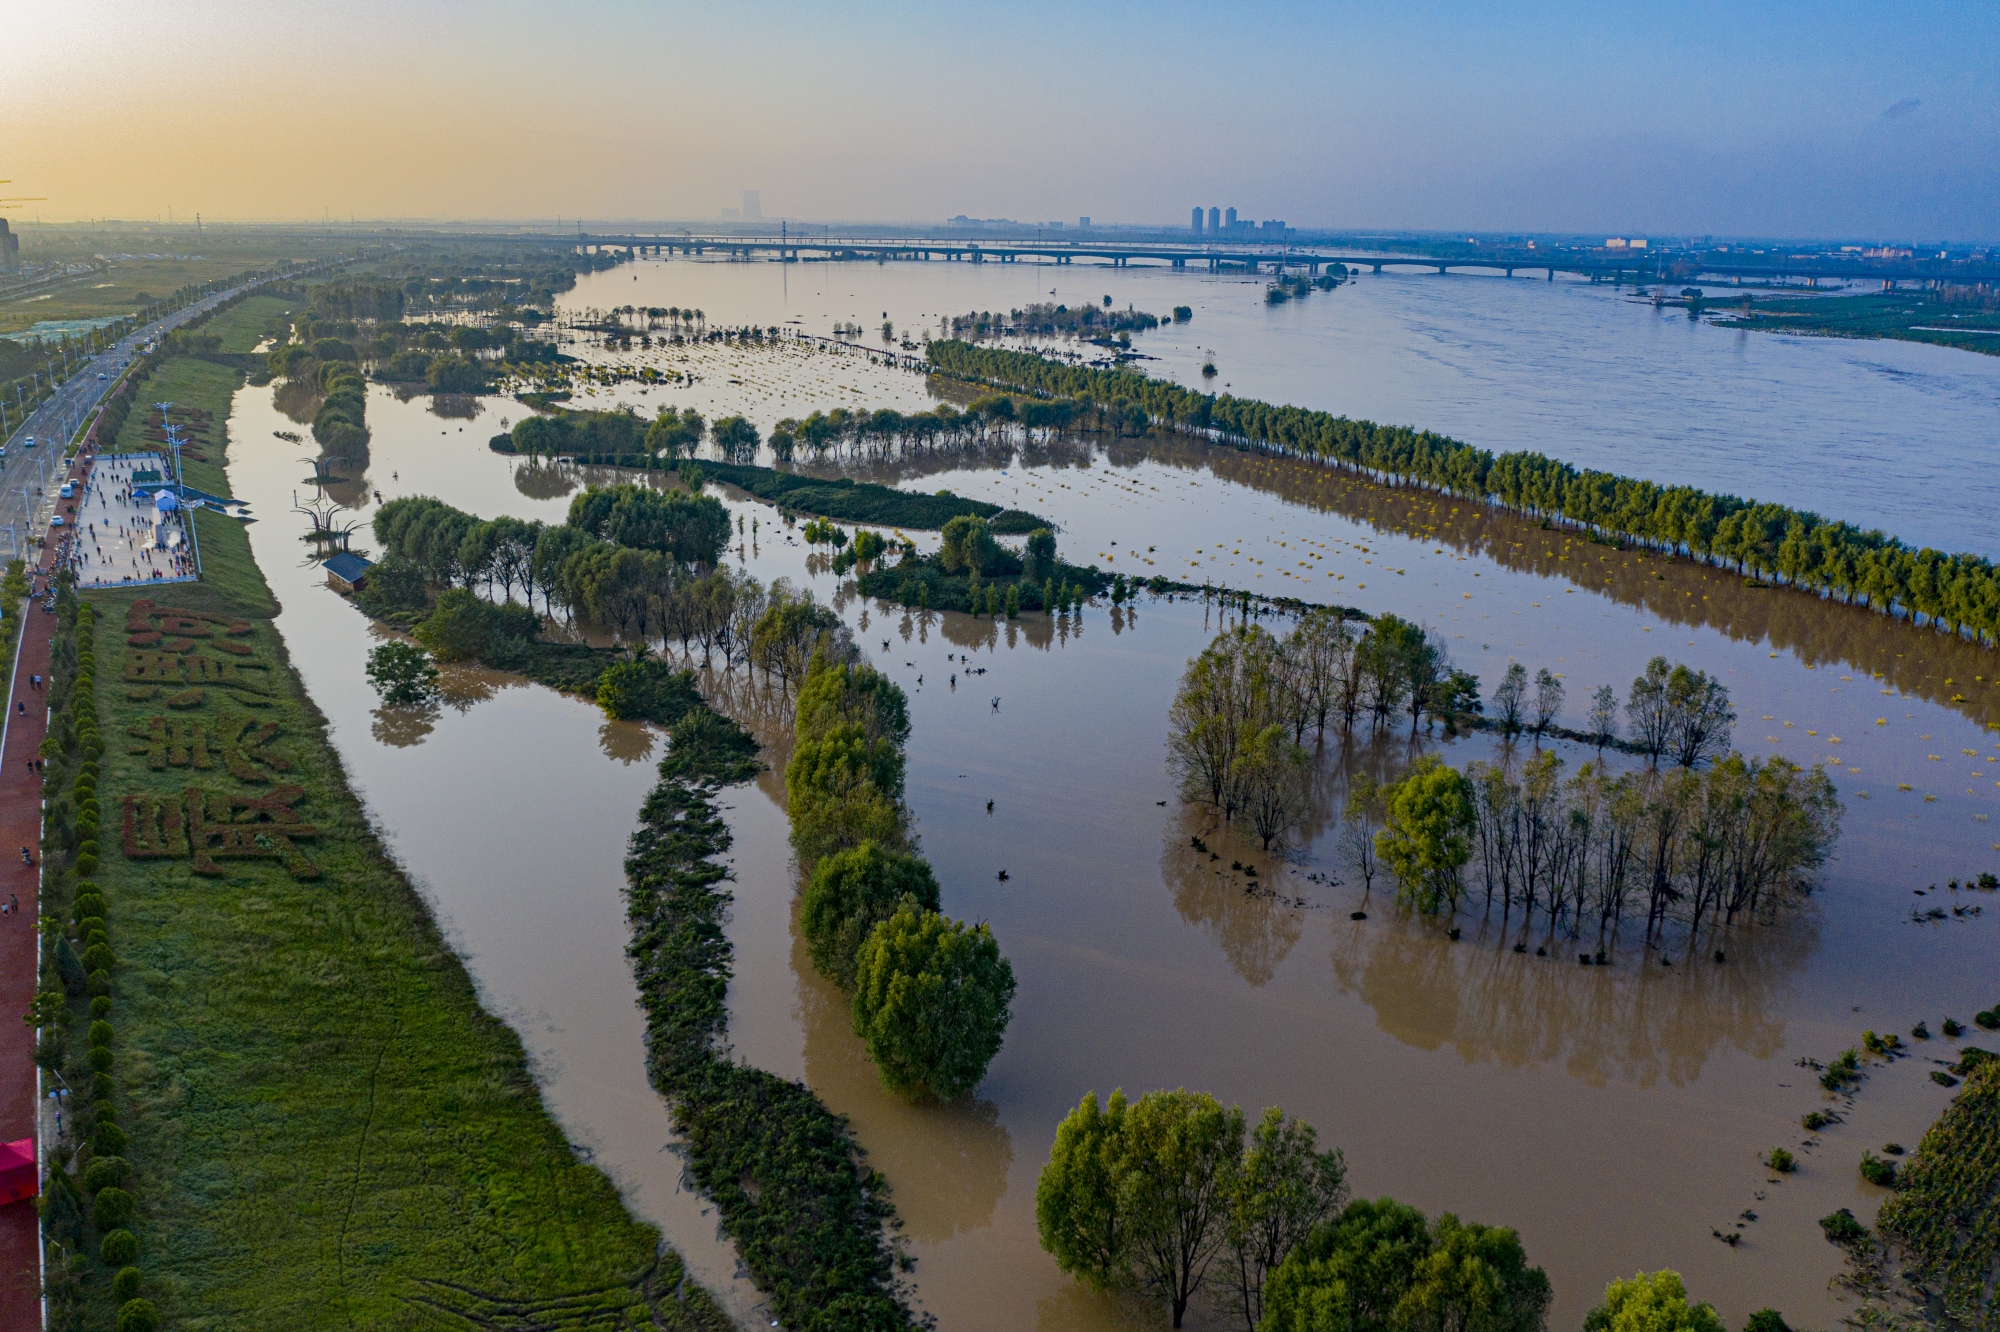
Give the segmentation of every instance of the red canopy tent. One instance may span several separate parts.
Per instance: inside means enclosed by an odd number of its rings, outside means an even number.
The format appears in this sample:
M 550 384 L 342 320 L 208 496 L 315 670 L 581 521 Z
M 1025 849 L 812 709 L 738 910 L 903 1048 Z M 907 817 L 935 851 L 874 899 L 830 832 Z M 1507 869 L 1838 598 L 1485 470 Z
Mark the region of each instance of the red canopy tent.
M 39 1191 L 39 1179 L 34 1139 L 29 1137 L 0 1145 L 0 1205 L 35 1197 Z

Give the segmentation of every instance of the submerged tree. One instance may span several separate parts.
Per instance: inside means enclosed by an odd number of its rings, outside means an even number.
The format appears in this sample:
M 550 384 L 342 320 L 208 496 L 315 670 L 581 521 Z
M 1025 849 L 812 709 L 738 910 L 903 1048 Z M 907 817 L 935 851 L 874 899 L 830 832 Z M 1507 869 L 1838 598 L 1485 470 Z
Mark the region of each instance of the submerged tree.
M 855 964 L 854 1033 L 864 1040 L 885 1086 L 906 1095 L 952 1099 L 972 1091 L 1002 1044 L 1017 983 L 988 926 L 968 926 L 909 902 L 874 928 Z
M 1376 835 L 1377 852 L 1398 883 L 1398 898 L 1426 914 L 1454 912 L 1463 890 L 1462 870 L 1471 855 L 1471 836 L 1475 823 L 1475 798 L 1471 783 L 1462 774 L 1444 765 L 1436 755 L 1426 755 L 1413 765 L 1404 779 L 1388 789 L 1385 802 L 1386 824 Z

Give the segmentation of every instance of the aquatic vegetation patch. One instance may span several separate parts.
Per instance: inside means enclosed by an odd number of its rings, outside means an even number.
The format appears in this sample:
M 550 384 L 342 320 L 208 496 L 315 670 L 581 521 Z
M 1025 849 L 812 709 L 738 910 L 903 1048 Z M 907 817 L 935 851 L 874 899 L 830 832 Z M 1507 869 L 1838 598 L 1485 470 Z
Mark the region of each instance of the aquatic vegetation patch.
M 918 530 L 939 530 L 954 517 L 969 515 L 986 519 L 995 533 L 1023 535 L 1052 524 L 1045 519 L 1023 511 L 948 494 L 923 494 L 845 478 L 829 479 L 749 465 L 705 461 L 700 465 L 706 478 L 722 481 L 790 511 L 845 521 Z

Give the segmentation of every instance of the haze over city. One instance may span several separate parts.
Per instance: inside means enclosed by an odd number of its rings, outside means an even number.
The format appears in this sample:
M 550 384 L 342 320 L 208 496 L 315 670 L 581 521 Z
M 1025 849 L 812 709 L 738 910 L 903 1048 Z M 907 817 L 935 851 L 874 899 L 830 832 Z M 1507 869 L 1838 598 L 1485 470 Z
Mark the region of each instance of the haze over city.
M 1308 227 L 1991 239 L 2000 184 L 2000 27 L 1979 6 L 1827 4 L 1271 5 L 1255 7 L 868 3 L 823 10 L 673 4 L 303 5 L 200 0 L 175 6 L 86 1 L 16 8 L 9 20 L 8 174 L 33 184 L 43 218 L 346 218 L 711 218 L 757 188 L 767 217 L 929 222 L 957 215 L 1171 224 L 1195 203 L 1222 203 Z

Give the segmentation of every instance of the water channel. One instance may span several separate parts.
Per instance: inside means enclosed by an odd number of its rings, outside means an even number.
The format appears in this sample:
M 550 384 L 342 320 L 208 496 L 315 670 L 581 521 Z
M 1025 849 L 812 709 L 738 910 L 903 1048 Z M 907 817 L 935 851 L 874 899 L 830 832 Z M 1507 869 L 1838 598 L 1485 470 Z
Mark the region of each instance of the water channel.
M 1517 1229 L 1558 1292 L 1551 1327 L 1574 1327 L 1611 1277 L 1670 1265 L 1733 1324 L 1769 1304 L 1800 1326 L 1831 1325 L 1838 1256 L 1813 1222 L 1840 1205 L 1868 1219 L 1882 1198 L 1854 1170 L 1862 1148 L 1915 1140 L 1948 1098 L 1914 1059 L 1880 1071 L 1792 1177 L 1770 1184 L 1758 1155 L 1804 1138 L 1798 1118 L 1823 1096 L 1800 1057 L 1826 1058 L 1876 1030 L 1969 1015 L 2000 1000 L 1999 899 L 1938 895 L 1986 912 L 1913 924 L 1914 890 L 2000 865 L 1992 654 L 1872 616 L 1702 569 L 1583 544 L 1469 506 L 1367 485 L 1297 464 L 1163 440 L 1092 440 L 857 468 L 888 479 L 1015 503 L 1058 520 L 1069 559 L 1397 612 L 1444 628 L 1457 659 L 1492 685 L 1511 658 L 1563 674 L 1575 715 L 1597 683 L 1625 685 L 1655 652 L 1723 674 L 1740 711 L 1739 747 L 1837 767 L 1846 831 L 1824 892 L 1802 913 L 1731 940 L 1728 963 L 1658 968 L 1633 946 L 1609 969 L 1514 954 L 1475 912 L 1457 943 L 1377 897 L 1363 922 L 1332 846 L 1346 773 L 1396 774 L 1419 749 L 1441 746 L 1449 763 L 1496 757 L 1496 742 L 1390 733 L 1327 746 L 1310 834 L 1288 860 L 1273 859 L 1175 798 L 1164 764 L 1165 713 L 1179 671 L 1220 626 L 1198 598 L 1009 623 L 902 612 L 844 591 L 766 506 L 728 497 L 747 530 L 729 558 L 760 578 L 791 577 L 837 605 L 871 658 L 911 692 L 910 800 L 951 915 L 991 922 L 1021 981 L 1006 1047 L 968 1104 L 912 1107 L 881 1091 L 835 992 L 814 974 L 797 939 L 779 781 L 786 743 L 778 710 L 739 681 L 712 679 L 711 693 L 759 731 L 775 770 L 734 793 L 731 1038 L 739 1057 L 814 1085 L 889 1177 L 915 1253 L 917 1294 L 945 1328 L 1099 1329 L 1150 1318 L 1076 1288 L 1036 1246 L 1031 1196 L 1057 1122 L 1084 1092 L 1189 1086 L 1250 1108 L 1281 1104 L 1346 1152 L 1354 1190 Z M 681 1188 L 668 1118 L 644 1081 L 620 894 L 623 842 L 652 776 L 659 738 L 543 688 L 477 669 L 450 672 L 451 702 L 429 718 L 379 710 L 361 672 L 375 629 L 324 586 L 286 512 L 309 467 L 269 389 L 243 389 L 231 420 L 231 483 L 259 514 L 252 545 L 284 608 L 278 625 L 370 810 L 431 900 L 493 1007 L 520 1030 L 561 1123 L 747 1321 L 757 1306 L 701 1201 Z M 964 266 L 770 265 L 671 262 L 593 275 L 569 296 L 576 305 L 702 305 L 712 323 L 891 317 L 904 324 L 1033 298 L 973 287 L 1028 279 Z M 519 404 L 450 405 L 370 391 L 371 451 L 333 492 L 365 519 L 382 498 L 427 492 L 475 513 L 559 520 L 576 488 L 613 474 L 494 455 L 484 441 Z M 588 397 L 746 412 L 761 425 L 822 406 L 924 406 L 925 380 L 848 355 L 703 350 L 655 354 L 701 376 L 691 386 Z M 1506 383 L 1465 390 L 1464 422 L 1393 395 L 1393 373 L 1307 380 L 1306 336 L 1261 331 L 1220 357 L 1238 391 L 1428 424 L 1501 447 L 1540 419 Z M 1492 279 L 1485 319 L 1533 321 L 1512 302 L 1543 300 L 1541 335 L 1624 368 L 1608 388 L 1554 362 L 1540 368 L 1573 402 L 1639 392 L 1631 338 L 1737 339 L 1705 326 L 1671 329 L 1607 292 Z M 1953 389 L 1944 418 L 1991 422 L 1992 361 L 1932 348 L 1760 338 L 1734 354 L 1799 379 L 1788 441 L 1855 434 L 1816 386 L 1845 380 L 1855 355 L 1922 356 Z M 1791 457 L 1757 490 L 1910 533 L 1939 514 L 1881 484 L 1844 499 L 1839 470 Z M 1370 278 L 1281 313 L 1331 321 L 1343 308 L 1404 329 L 1402 344 L 1473 346 L 1481 335 L 1458 315 L 1425 332 Z M 1242 305 L 1245 328 L 1269 316 L 1242 281 L 1070 268 L 1048 285 L 1087 281 L 1144 309 L 1185 302 L 1144 284 L 1172 280 Z M 1535 446 L 1631 471 L 1616 450 L 1658 458 L 1639 435 L 1687 435 L 1656 395 L 1609 431 Z M 1908 382 L 1889 375 L 1851 392 L 1885 433 L 1901 410 L 1937 450 L 1969 455 L 1973 442 L 1899 406 Z M 1729 452 L 1693 450 L 1659 463 L 1677 478 L 1728 486 Z M 1261 868 L 1265 893 L 1188 850 L 1191 835 Z M 1710 386 L 1697 418 L 1765 413 Z M 1215 313 L 1186 330 L 1221 342 Z M 1750 1209 L 1737 1247 L 1717 1242 Z M 1571 767 L 1595 755 L 1558 745 Z

